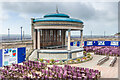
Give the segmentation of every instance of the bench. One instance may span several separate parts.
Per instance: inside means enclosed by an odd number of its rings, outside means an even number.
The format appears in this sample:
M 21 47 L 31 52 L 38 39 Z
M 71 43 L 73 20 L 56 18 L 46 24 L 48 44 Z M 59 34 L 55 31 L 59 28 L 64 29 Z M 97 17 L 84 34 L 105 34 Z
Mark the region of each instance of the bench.
M 112 68 L 115 64 L 117 60 L 117 57 L 114 57 L 114 58 L 110 64 L 110 65 Z
M 108 60 L 109 60 L 109 56 L 107 56 L 98 61 L 97 65 L 101 65 Z

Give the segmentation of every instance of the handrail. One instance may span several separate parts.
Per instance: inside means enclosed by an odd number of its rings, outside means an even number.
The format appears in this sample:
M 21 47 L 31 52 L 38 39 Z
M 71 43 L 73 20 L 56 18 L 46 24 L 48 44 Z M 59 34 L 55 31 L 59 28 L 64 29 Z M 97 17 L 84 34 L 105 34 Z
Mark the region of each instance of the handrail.
M 29 55 L 26 57 L 27 62 L 29 60 L 29 56 L 32 54 L 34 50 L 34 48 L 30 53 L 31 54 L 27 54 Z

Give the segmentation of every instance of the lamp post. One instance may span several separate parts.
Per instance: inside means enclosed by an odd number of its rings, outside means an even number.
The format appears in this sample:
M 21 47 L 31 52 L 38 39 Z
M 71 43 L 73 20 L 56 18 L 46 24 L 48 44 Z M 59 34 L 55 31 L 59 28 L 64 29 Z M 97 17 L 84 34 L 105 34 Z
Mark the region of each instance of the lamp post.
M 23 40 L 25 40 L 24 34 L 24 30 L 23 33 Z
M 104 39 L 105 37 L 105 30 L 104 32 Z
M 21 41 L 22 39 L 22 27 L 20 27 L 21 29 Z
M 91 32 L 91 39 L 92 37 L 92 30 Z
M 8 27 L 8 40 L 10 40 L 10 29 Z

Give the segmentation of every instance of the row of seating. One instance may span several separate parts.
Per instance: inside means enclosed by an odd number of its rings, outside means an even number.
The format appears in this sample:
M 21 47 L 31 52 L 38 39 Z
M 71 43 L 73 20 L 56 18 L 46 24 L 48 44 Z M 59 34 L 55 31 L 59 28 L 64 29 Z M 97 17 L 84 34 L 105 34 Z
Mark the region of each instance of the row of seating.
M 84 47 L 84 50 L 87 52 L 94 52 L 96 54 L 103 55 L 116 56 L 120 56 L 120 48 L 119 47 L 111 46 L 86 46 L 88 47 Z
M 38 71 L 40 72 L 40 70 L 45 69 L 47 67 L 46 64 L 37 62 L 35 61 L 26 61 L 28 62 L 23 62 L 23 65 L 21 64 L 22 65 L 18 64 L 12 64 L 12 66 L 5 66 L 0 69 L 0 80 L 14 79 L 23 78 L 29 78 L 28 80 L 30 80 L 30 78 L 32 78 L 40 78 L 36 76 L 38 76 L 41 75 L 35 72 Z
M 108 59 L 109 61 L 109 56 L 107 56 L 98 61 L 97 65 L 101 65 L 107 61 Z
M 76 67 L 72 66 L 74 67 L 68 65 L 64 65 L 64 67 L 60 67 L 55 65 L 52 66 L 54 67 L 48 67 L 48 69 L 46 70 L 42 70 L 42 72 L 43 74 L 41 75 L 47 75 L 44 77 L 48 78 L 48 76 L 51 76 L 55 79 L 60 80 L 58 79 L 65 80 L 96 80 L 100 78 L 100 71 L 92 69 L 86 68 Z
M 110 65 L 112 68 L 115 64 L 117 60 L 117 57 L 114 57 L 114 58 L 110 64 Z
M 5 66 L 1 69 L 0 70 L 0 79 L 4 80 L 6 78 L 13 79 L 24 78 L 28 80 L 30 80 L 34 78 L 37 79 L 39 78 L 39 80 L 98 80 L 100 78 L 101 74 L 99 70 L 90 69 L 88 68 L 76 67 L 68 65 L 64 65 L 64 67 L 62 67 L 54 65 L 50 67 L 46 67 L 48 66 L 43 63 L 41 63 L 34 61 L 25 61 L 27 62 L 23 62 L 23 65 L 21 64 L 22 65 L 18 64 L 12 64 L 12 66 Z

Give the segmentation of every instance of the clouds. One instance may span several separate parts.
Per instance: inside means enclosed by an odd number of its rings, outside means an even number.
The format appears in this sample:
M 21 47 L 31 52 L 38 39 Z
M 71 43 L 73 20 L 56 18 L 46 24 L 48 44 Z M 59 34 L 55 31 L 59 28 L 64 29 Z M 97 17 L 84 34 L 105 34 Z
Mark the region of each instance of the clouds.
M 55 11 L 55 6 L 56 6 L 53 2 L 52 4 L 47 2 L 46 3 L 42 2 L 43 3 L 35 2 L 11 2 L 9 3 L 3 3 L 3 4 L 2 8 L 9 11 L 13 11 L 19 13 L 32 14 L 40 14 L 38 13 L 43 14 L 48 12 L 52 12 Z M 51 8 L 53 9 L 48 9 Z
M 90 34 L 91 30 L 92 30 L 94 34 L 102 35 L 102 31 L 107 31 L 107 34 L 110 35 L 116 33 L 118 28 L 117 26 L 118 22 L 117 23 L 118 17 L 118 7 L 117 2 L 98 2 L 100 3 L 92 2 L 94 3 L 86 2 L 9 2 L 10 3 L 6 2 L 2 3 L 2 11 L 8 14 L 3 14 L 6 15 L 6 20 L 8 15 L 8 25 L 9 24 L 10 24 L 9 20 L 15 20 L 9 17 L 17 17 L 16 22 L 20 21 L 19 24 L 20 26 L 20 24 L 27 27 L 24 28 L 27 29 L 26 32 L 30 33 L 30 18 L 33 17 L 40 17 L 40 18 L 44 15 L 50 13 L 54 13 L 56 9 L 56 5 L 57 5 L 60 13 L 65 13 L 69 15 L 70 15 L 70 17 L 79 19 L 83 21 L 85 26 L 84 27 L 84 34 Z M 22 22 L 25 21 L 23 22 L 27 23 L 27 25 Z M 20 23 L 21 21 L 22 23 Z
M 68 14 L 73 16 L 71 17 L 76 17 L 80 18 L 80 17 L 87 20 L 88 19 L 94 16 L 95 15 L 95 11 L 92 5 L 91 4 L 83 3 L 79 3 L 75 2 L 71 3 L 67 2 L 64 3 L 60 2 L 62 3 L 48 2 L 41 2 L 43 3 L 39 2 L 31 2 L 33 3 L 29 2 L 20 2 L 18 3 L 14 2 L 12 3 L 3 3 L 2 8 L 5 10 L 18 13 L 26 14 L 30 15 L 31 14 L 44 14 L 51 13 L 55 12 L 56 8 L 56 4 L 58 6 L 59 10 L 59 12 L 67 13 Z

